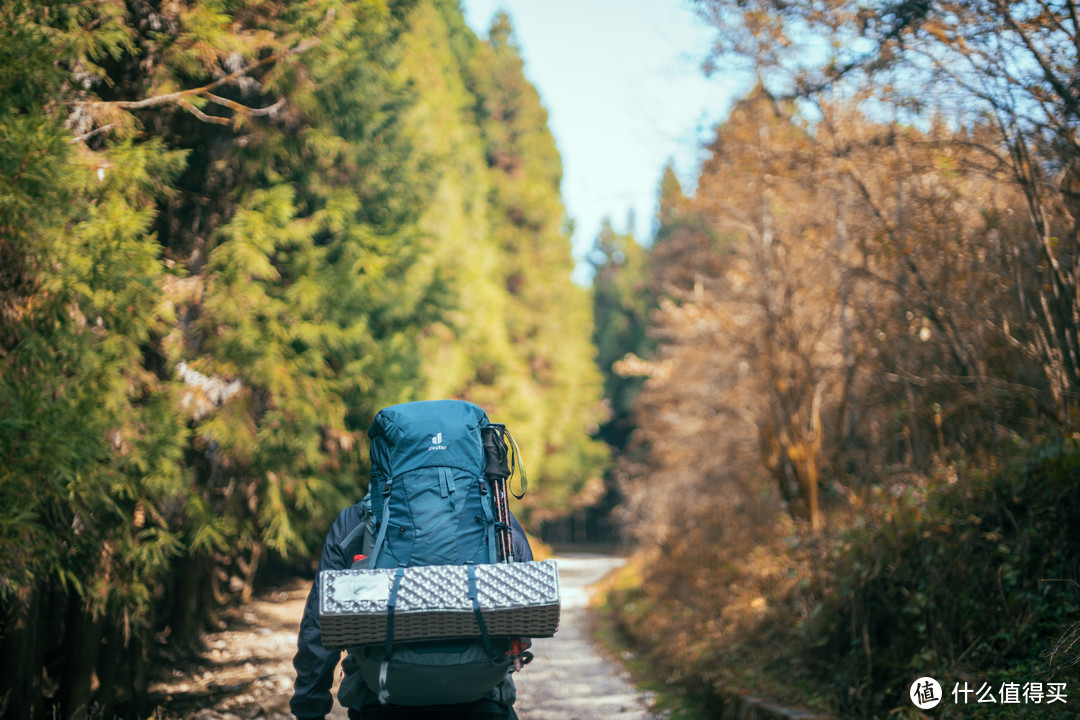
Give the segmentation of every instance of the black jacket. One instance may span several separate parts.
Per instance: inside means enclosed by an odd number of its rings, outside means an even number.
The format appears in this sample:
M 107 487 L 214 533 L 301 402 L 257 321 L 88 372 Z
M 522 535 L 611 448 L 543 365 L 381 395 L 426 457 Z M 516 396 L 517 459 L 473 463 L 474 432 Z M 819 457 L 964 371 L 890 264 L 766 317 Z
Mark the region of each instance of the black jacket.
M 335 670 L 341 658 L 341 651 L 325 649 L 322 644 L 319 617 L 318 583 L 313 583 L 306 605 L 298 636 L 298 649 L 293 661 L 296 674 L 293 697 L 290 702 L 291 711 L 298 718 L 323 718 L 334 708 L 331 693 Z M 352 568 L 353 556 L 362 553 L 364 534 L 360 526 L 362 505 L 358 503 L 342 511 L 331 527 L 324 544 L 318 571 Z M 523 530 L 517 519 L 511 516 L 513 550 L 516 561 L 533 560 L 533 554 Z

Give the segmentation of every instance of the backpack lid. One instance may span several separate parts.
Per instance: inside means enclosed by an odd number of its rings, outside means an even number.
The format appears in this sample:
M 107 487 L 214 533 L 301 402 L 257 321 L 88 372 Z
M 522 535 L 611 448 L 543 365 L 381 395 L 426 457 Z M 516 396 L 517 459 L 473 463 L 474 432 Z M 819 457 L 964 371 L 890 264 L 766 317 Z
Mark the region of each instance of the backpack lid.
M 378 413 L 370 426 L 368 434 L 372 441 L 370 450 L 372 479 L 384 479 L 422 468 L 440 466 L 455 467 L 482 477 L 486 462 L 479 430 L 490 423 L 485 411 L 473 403 L 460 400 L 433 400 L 403 403 L 385 408 Z

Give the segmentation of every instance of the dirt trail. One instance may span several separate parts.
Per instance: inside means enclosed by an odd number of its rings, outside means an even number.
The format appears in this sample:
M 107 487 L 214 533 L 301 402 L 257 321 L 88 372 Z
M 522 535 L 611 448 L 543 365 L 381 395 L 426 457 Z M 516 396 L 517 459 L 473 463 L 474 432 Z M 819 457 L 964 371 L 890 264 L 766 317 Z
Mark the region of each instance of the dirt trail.
M 239 611 L 226 630 L 209 635 L 203 661 L 191 667 L 178 667 L 151 688 L 166 718 L 173 720 L 291 720 L 288 704 L 295 675 L 291 662 L 309 585 L 299 584 L 273 592 Z M 620 559 L 584 555 L 558 558 L 562 604 L 560 630 L 555 638 L 535 640 L 536 660 L 516 676 L 519 698 L 516 707 L 520 720 L 657 720 L 648 710 L 650 696 L 635 689 L 623 667 L 599 654 L 589 638 L 587 608 L 588 586 L 619 565 Z M 333 720 L 348 720 L 344 709 L 337 705 L 329 717 Z

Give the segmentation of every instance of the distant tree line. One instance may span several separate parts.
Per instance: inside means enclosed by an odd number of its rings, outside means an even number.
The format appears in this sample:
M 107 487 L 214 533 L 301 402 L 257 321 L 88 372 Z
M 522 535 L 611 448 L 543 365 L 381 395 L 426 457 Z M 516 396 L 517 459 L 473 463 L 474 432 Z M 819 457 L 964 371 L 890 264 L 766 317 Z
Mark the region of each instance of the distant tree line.
M 533 523 L 596 497 L 608 451 L 589 434 L 603 420 L 602 379 L 593 359 L 588 292 L 572 283 L 569 235 L 560 193 L 561 164 L 539 96 L 527 79 L 507 18 L 497 17 L 486 41 L 470 32 L 453 0 L 187 2 L 15 0 L 0 5 L 0 521 L 0 716 L 8 718 L 144 717 L 155 639 L 192 647 L 223 605 L 249 596 L 268 558 L 301 563 L 318 551 L 331 518 L 365 493 L 366 429 L 374 413 L 386 404 L 435 396 L 475 400 L 516 434 L 533 483 L 521 516 Z

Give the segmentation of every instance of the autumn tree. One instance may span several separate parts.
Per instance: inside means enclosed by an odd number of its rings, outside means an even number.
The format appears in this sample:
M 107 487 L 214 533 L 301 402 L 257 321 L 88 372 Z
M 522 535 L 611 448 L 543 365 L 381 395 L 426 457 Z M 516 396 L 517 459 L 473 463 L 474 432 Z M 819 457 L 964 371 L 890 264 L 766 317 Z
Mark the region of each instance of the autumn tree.
M 1076 19 L 1072 3 L 823 3 L 702 0 L 696 4 L 717 30 L 712 70 L 752 69 L 759 82 L 719 126 L 692 193 L 664 176 L 661 226 L 648 263 L 661 306 L 651 329 L 658 346 L 653 358 L 628 357 L 616 367 L 646 380 L 635 402 L 634 453 L 623 458 L 624 514 L 642 541 L 639 584 L 615 595 L 616 614 L 660 671 L 714 691 L 753 685 L 784 695 L 809 666 L 829 669 L 804 686 L 817 688 L 848 663 L 834 707 L 870 717 L 907 704 L 904 676 L 914 662 L 937 663 L 943 674 L 1043 662 L 1021 651 L 1054 636 L 1052 657 L 1074 637 L 1073 618 L 1046 594 L 1046 553 L 1007 552 L 1006 606 L 1031 598 L 1022 613 L 1041 637 L 1020 640 L 1012 620 L 982 593 L 959 611 L 947 601 L 1001 568 L 1002 533 L 1043 540 L 1060 538 L 1072 469 L 1077 251 L 1073 183 Z M 1000 627 L 1001 645 L 983 645 L 987 627 Z M 894 622 L 908 613 L 926 633 Z M 959 519 L 978 531 L 958 533 L 950 523 Z M 758 655 L 746 647 L 770 637 Z
M 795 515 L 806 518 L 815 529 L 820 525 L 819 488 L 823 458 L 823 414 L 829 412 L 840 365 L 830 341 L 838 329 L 837 281 L 819 264 L 811 274 L 806 269 L 825 254 L 821 244 L 832 237 L 818 226 L 826 217 L 803 211 L 815 205 L 815 184 L 804 182 L 813 169 L 804 133 L 786 117 L 775 113 L 769 99 L 760 93 L 738 105 L 718 133 L 690 206 L 699 221 L 696 231 L 683 227 L 683 263 L 673 266 L 692 272 L 681 291 L 675 284 L 660 307 L 661 354 L 643 400 L 647 408 L 639 412 L 643 436 L 654 453 L 685 446 L 683 461 L 670 456 L 661 463 L 684 476 L 701 475 L 694 485 L 732 487 L 723 493 L 737 507 L 740 495 L 752 496 L 758 459 Z M 671 416 L 671 412 L 654 405 L 675 405 L 675 396 L 686 417 L 657 422 L 652 415 Z M 711 256 L 707 265 L 692 261 L 699 251 Z M 696 400 L 702 407 L 695 413 L 691 407 Z M 691 252 L 693 238 L 699 250 Z
M 932 4 L 903 2 L 857 3 L 731 3 L 720 0 L 700 0 L 696 6 L 718 29 L 713 67 L 736 61 L 753 68 L 776 93 L 821 104 L 831 97 L 852 97 L 901 123 L 928 122 L 937 114 L 943 122 L 972 131 L 970 135 L 953 139 L 972 150 L 957 171 L 984 174 L 1006 171 L 1024 199 L 1025 227 L 1014 227 L 996 251 L 1010 267 L 1015 280 L 1016 313 L 996 313 L 986 319 L 1024 348 L 1042 367 L 1058 423 L 1068 429 L 1076 424 L 1079 342 L 1077 332 L 1080 242 L 1077 226 L 1077 130 L 1080 118 L 1074 83 L 1080 58 L 1076 7 L 1072 2 L 1035 4 L 1001 1 Z M 1012 335 L 1018 326 L 1027 328 L 1022 337 Z
M 673 167 L 669 164 L 664 168 L 658 190 L 658 202 L 655 229 L 649 250 L 649 288 L 654 297 L 675 296 L 692 290 L 702 277 L 719 274 L 725 247 L 723 238 L 710 227 L 707 219 L 702 217 L 699 210 L 686 195 Z
M 626 494 L 633 499 L 645 485 L 663 498 L 669 485 L 722 485 L 735 507 L 765 479 L 792 513 L 816 529 L 824 526 L 824 496 L 841 497 L 872 484 L 889 482 L 898 468 L 921 473 L 939 460 L 992 448 L 997 438 L 1032 429 L 1042 382 L 1013 340 L 985 322 L 987 315 L 1015 311 L 1007 266 L 995 252 L 1020 197 L 1004 176 L 957 175 L 954 170 L 979 154 L 956 137 L 928 136 L 912 128 L 900 130 L 868 120 L 851 106 L 824 106 L 825 121 L 812 128 L 760 87 L 719 127 L 693 196 L 685 200 L 679 221 L 681 250 L 671 247 L 653 275 L 668 277 L 655 327 L 660 352 L 653 362 L 621 363 L 621 371 L 649 375 L 637 407 L 637 444 L 649 450 Z M 695 259 L 711 252 L 708 266 Z M 664 505 L 654 497 L 642 506 Z

